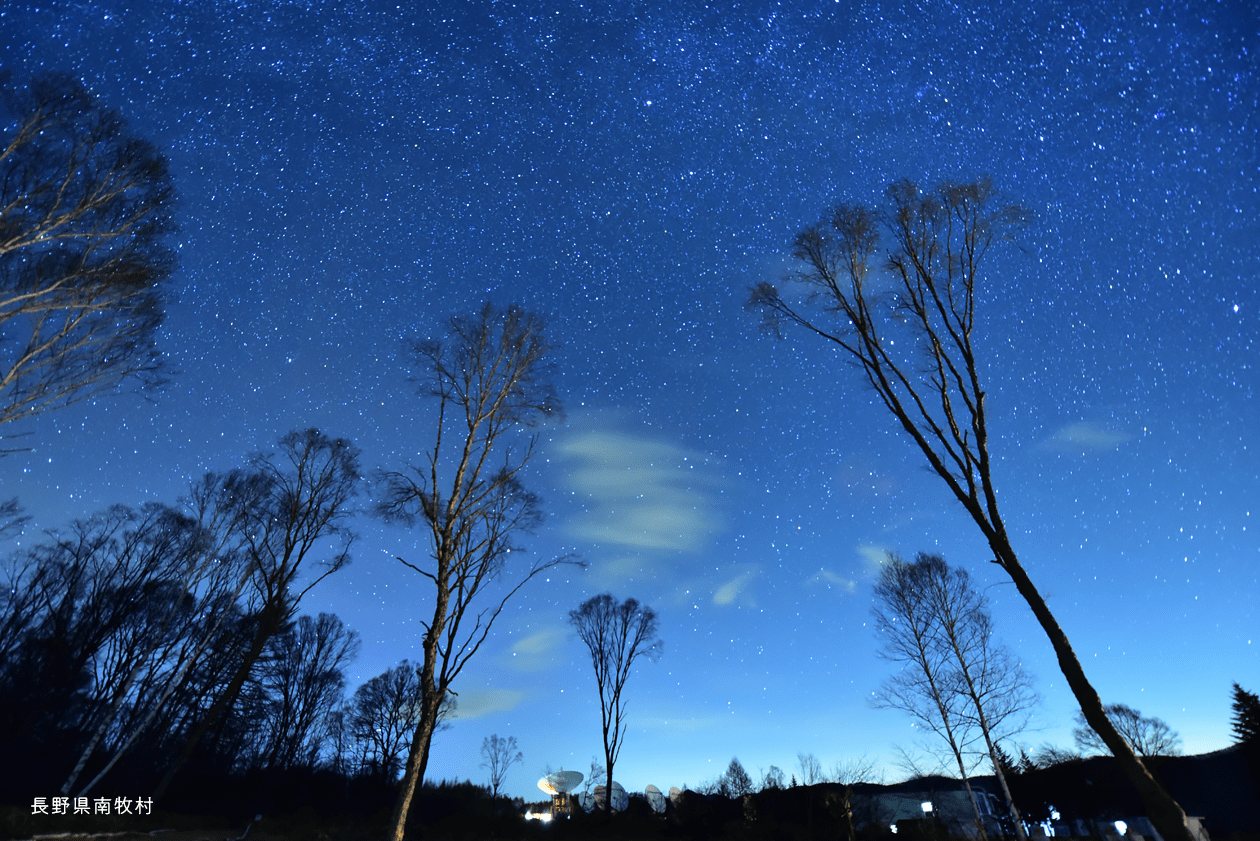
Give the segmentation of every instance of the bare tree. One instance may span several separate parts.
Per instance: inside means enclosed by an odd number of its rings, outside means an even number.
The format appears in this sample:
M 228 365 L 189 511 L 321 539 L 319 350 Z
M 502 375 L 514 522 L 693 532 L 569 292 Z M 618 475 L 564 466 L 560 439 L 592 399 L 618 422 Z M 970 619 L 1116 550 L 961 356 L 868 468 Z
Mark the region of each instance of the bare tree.
M 439 710 L 458 674 L 484 641 L 508 600 L 536 575 L 572 559 L 564 556 L 526 566 L 498 600 L 486 593 L 520 552 L 512 542 L 519 534 L 530 531 L 542 520 L 538 498 L 525 489 L 519 477 L 533 454 L 534 437 L 517 442 L 518 432 L 560 414 L 560 406 L 550 379 L 550 353 L 541 318 L 514 305 L 500 310 L 487 303 L 476 315 L 451 318 L 449 347 L 434 341 L 418 341 L 413 348 L 424 368 L 427 394 L 438 401 L 434 442 L 425 455 L 425 465 L 385 475 L 386 496 L 379 509 L 388 519 L 421 526 L 429 539 L 430 562 L 423 565 L 398 559 L 433 583 L 435 592 L 433 614 L 425 629 L 419 691 L 421 711 L 391 821 L 391 839 L 401 841 L 414 792 L 423 781 Z M 474 613 L 472 607 L 485 601 L 487 606 Z
M 881 656 L 904 667 L 886 680 L 875 697 L 876 706 L 904 711 L 945 741 L 973 807 L 978 835 L 982 841 L 986 838 L 980 806 L 969 779 L 976 763 L 968 757 L 978 736 L 972 720 L 967 714 L 965 697 L 953 690 L 950 666 L 951 653 L 939 641 L 940 628 L 921 569 L 891 554 L 882 568 L 874 589 L 876 602 L 872 609 L 877 631 L 882 639 Z
M 821 763 L 815 755 L 811 753 L 798 752 L 797 761 L 801 773 L 800 784 L 808 786 L 826 781 L 826 776 Z
M 1179 755 L 1181 751 L 1181 737 L 1160 718 L 1143 716 L 1138 710 L 1121 703 L 1105 705 L 1105 712 L 1115 727 L 1138 754 L 1145 757 Z M 1078 727 L 1074 728 L 1073 735 L 1078 746 L 1082 751 L 1096 754 L 1106 750 L 1106 746 L 1094 731 L 1087 726 L 1082 716 L 1078 712 L 1077 719 Z
M 489 771 L 491 784 L 491 792 L 493 797 L 497 797 L 508 769 L 514 764 L 523 760 L 523 753 L 519 751 L 515 737 L 500 738 L 496 733 L 484 738 L 481 750 L 481 754 L 483 758 L 481 765 Z
M 357 448 L 346 439 L 332 439 L 315 429 L 287 433 L 281 440 L 279 454 L 259 454 L 252 459 L 251 470 L 264 493 L 247 497 L 250 507 L 242 512 L 240 537 L 247 557 L 253 625 L 252 638 L 227 689 L 190 732 L 184 746 L 153 793 L 160 797 L 197 747 L 198 743 L 234 702 L 270 639 L 291 621 L 304 595 L 315 585 L 350 562 L 349 550 L 353 537 L 347 525 L 360 477 Z M 309 571 L 311 555 L 329 551 L 310 582 L 299 582 L 302 571 Z
M 162 621 L 170 626 L 170 640 L 155 651 L 140 654 L 144 672 L 131 675 L 132 687 L 126 708 L 111 726 L 113 756 L 91 781 L 77 793 L 84 797 L 117 763 L 142 734 L 159 733 L 154 742 L 165 743 L 186 729 L 173 723 L 190 717 L 193 722 L 219 699 L 217 688 L 226 689 L 227 681 L 215 679 L 223 670 L 235 668 L 233 656 L 248 644 L 236 645 L 238 633 L 243 627 L 239 601 L 249 582 L 251 569 L 242 534 L 247 517 L 266 500 L 269 484 L 265 476 L 237 469 L 225 474 L 208 473 L 192 485 L 190 494 L 181 500 L 186 515 L 196 522 L 196 540 L 187 558 L 179 585 L 193 602 L 183 611 L 167 611 Z M 72 786 L 94 747 L 90 742 L 65 787 Z
M 317 618 L 302 615 L 291 629 L 273 636 L 268 645 L 268 654 L 262 658 L 258 676 L 267 697 L 266 741 L 261 744 L 260 765 L 267 768 L 313 767 L 320 751 L 323 733 L 319 725 L 341 700 L 345 681 L 344 670 L 358 653 L 360 637 L 334 614 L 320 613 Z
M 764 773 L 761 784 L 761 790 L 780 790 L 787 787 L 787 781 L 784 772 L 777 765 L 770 765 L 768 769 Z
M 190 521 L 165 506 L 153 502 L 138 509 L 118 505 L 58 532 L 49 532 L 49 539 L 24 551 L 15 561 L 0 644 L 0 715 L 10 739 L 49 744 L 55 733 L 72 734 L 70 746 L 82 745 L 80 733 L 90 734 L 83 756 L 101 739 L 127 692 L 127 676 L 140 668 L 148 651 L 163 642 L 166 618 L 180 613 L 180 593 L 169 585 L 178 576 L 192 532 Z
M 1056 746 L 1049 743 L 1043 743 L 1035 752 L 1031 758 L 1035 767 L 1044 768 L 1069 762 L 1078 761 L 1084 758 L 1080 752 Z
M 884 264 L 892 277 L 892 292 L 871 274 L 872 260 L 878 256 L 880 214 L 865 206 L 839 205 L 828 222 L 809 227 L 796 237 L 793 255 L 803 265 L 796 278 L 812 289 L 836 322 L 834 328 L 781 297 L 773 284 L 763 283 L 753 288 L 748 306 L 761 310 L 771 331 L 792 323 L 832 343 L 846 358 L 855 363 L 884 406 L 908 434 L 984 535 L 997 563 L 1009 575 L 1047 635 L 1086 720 L 1113 753 L 1141 795 L 1154 825 L 1168 841 L 1195 841 L 1182 809 L 1154 778 L 1109 720 L 1067 637 L 1017 557 L 999 509 L 990 456 L 987 410 L 974 334 L 981 265 L 993 245 L 1012 236 L 1028 220 L 1025 210 L 1002 202 L 988 178 L 966 183 L 946 183 L 933 192 L 923 192 L 910 181 L 897 182 L 889 190 L 890 207 L 883 218 L 893 241 Z
M 658 617 L 652 609 L 631 597 L 620 603 L 609 593 L 591 597 L 567 615 L 588 650 L 596 676 L 600 705 L 606 775 L 606 789 L 610 794 L 605 801 L 605 814 L 611 818 L 612 804 L 613 770 L 624 742 L 625 728 L 625 704 L 623 690 L 634 662 L 642 656 L 654 660 L 660 656 L 662 644 L 658 636 Z
M 964 715 L 977 726 L 1005 799 L 1016 834 L 1022 841 L 1026 838 L 1021 817 L 1011 795 L 1002 758 L 1000 742 L 1022 731 L 1027 724 L 1030 711 L 1038 700 L 1030 678 L 1015 655 L 996 641 L 986 597 L 974 588 L 966 570 L 948 565 L 939 555 L 919 553 L 914 564 L 919 585 L 925 589 L 929 608 L 937 624 L 939 645 L 947 652 L 948 672 L 952 678 L 952 690 L 966 699 Z
M 717 789 L 719 793 L 728 798 L 737 798 L 753 792 L 753 780 L 737 757 L 733 757 L 727 769 L 717 782 Z
M 159 382 L 163 363 L 153 341 L 162 317 L 161 286 L 172 273 L 173 259 L 164 241 L 174 229 L 170 216 L 174 193 L 165 157 L 152 145 L 132 134 L 118 113 L 103 106 L 76 81 L 62 74 L 37 75 L 25 88 L 16 88 L 6 73 L 0 83 L 0 217 L 0 328 L 6 341 L 0 347 L 0 423 L 88 397 L 131 377 L 146 385 Z
M 358 757 L 357 770 L 393 781 L 402 770 L 407 748 L 420 721 L 421 707 L 418 701 L 420 693 L 419 668 L 413 663 L 404 659 L 399 665 L 369 680 L 356 690 L 348 712 L 347 725 Z M 450 696 L 439 711 L 436 730 L 446 727 L 455 707 L 454 697 Z

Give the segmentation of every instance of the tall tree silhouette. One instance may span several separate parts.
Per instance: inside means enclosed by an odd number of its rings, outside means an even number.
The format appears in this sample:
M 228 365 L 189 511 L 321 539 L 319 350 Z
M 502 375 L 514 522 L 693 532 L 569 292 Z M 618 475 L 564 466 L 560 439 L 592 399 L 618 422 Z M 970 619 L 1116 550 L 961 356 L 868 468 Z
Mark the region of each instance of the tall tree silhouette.
M 1062 671 L 1088 723 L 1108 747 L 1140 793 L 1152 822 L 1167 841 L 1196 841 L 1182 809 L 1151 774 L 1109 719 L 1066 635 L 1019 560 L 1001 514 L 992 469 L 982 361 L 974 341 L 982 265 L 991 247 L 1009 238 L 1028 222 L 1025 210 L 1002 201 L 988 178 L 967 182 L 948 182 L 926 193 L 909 181 L 896 182 L 888 190 L 889 206 L 882 212 L 864 205 L 839 205 L 827 221 L 805 229 L 795 238 L 793 254 L 800 268 L 796 276 L 822 304 L 822 315 L 783 298 L 772 283 L 754 286 L 747 305 L 762 312 L 765 326 L 776 333 L 789 324 L 803 329 L 830 343 L 859 370 L 884 407 L 908 435 L 984 535 L 997 563 L 1010 577 L 1049 638 Z M 891 290 L 871 272 L 879 258 L 881 218 L 892 240 L 882 264 L 891 275 Z
M 611 594 L 605 593 L 586 600 L 575 610 L 569 612 L 569 621 L 588 650 L 595 673 L 600 702 L 606 774 L 605 812 L 610 816 L 612 810 L 613 770 L 623 745 L 625 733 L 625 702 L 623 691 L 633 663 L 641 657 L 656 659 L 660 655 L 662 644 L 658 636 L 658 617 L 652 609 L 632 598 L 619 603 Z
M 483 739 L 481 751 L 483 759 L 481 766 L 487 769 L 490 775 L 491 793 L 493 797 L 497 797 L 508 769 L 515 763 L 520 762 L 523 758 L 523 753 L 519 751 L 515 737 L 499 737 L 496 733 Z
M 448 342 L 418 341 L 412 347 L 423 369 L 427 395 L 438 402 L 433 442 L 425 454 L 425 464 L 385 475 L 386 494 L 379 510 L 386 518 L 421 527 L 429 541 L 428 561 L 398 559 L 434 584 L 434 607 L 423 636 L 423 660 L 419 673 L 420 718 L 412 740 L 399 793 L 391 819 L 390 838 L 401 841 L 414 792 L 422 784 L 439 712 L 457 676 L 484 641 L 507 601 L 535 576 L 570 559 L 565 556 L 510 569 L 511 579 L 496 594 L 489 592 L 521 554 L 512 541 L 539 524 L 542 514 L 537 497 L 525 489 L 519 477 L 533 455 L 535 438 L 517 434 L 561 413 L 551 378 L 550 353 L 541 318 L 514 305 L 500 310 L 487 302 L 476 314 L 451 318 Z
M 332 439 L 315 429 L 290 432 L 280 440 L 278 453 L 256 455 L 249 470 L 262 492 L 250 497 L 239 522 L 241 542 L 248 561 L 248 579 L 253 627 L 252 638 L 226 691 L 189 733 L 184 746 L 153 793 L 161 797 L 211 727 L 215 725 L 234 702 L 270 639 L 291 621 L 305 592 L 350 562 L 349 551 L 353 536 L 347 525 L 360 477 L 357 448 L 346 439 Z M 322 555 L 315 575 L 308 582 L 299 578 L 317 560 L 311 555 Z

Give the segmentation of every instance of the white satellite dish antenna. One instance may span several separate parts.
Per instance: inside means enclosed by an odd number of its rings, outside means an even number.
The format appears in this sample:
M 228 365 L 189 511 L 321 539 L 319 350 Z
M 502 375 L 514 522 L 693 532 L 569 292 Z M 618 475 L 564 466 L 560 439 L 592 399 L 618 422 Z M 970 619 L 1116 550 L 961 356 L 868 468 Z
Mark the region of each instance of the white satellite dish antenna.
M 540 779 L 537 784 L 540 789 L 546 793 L 553 796 L 570 792 L 584 779 L 581 772 L 560 770 L 547 775 Z
M 669 799 L 674 806 L 678 807 L 682 798 L 682 791 L 676 786 L 672 786 L 669 791 Z
M 621 784 L 614 781 L 612 784 L 612 801 L 611 803 L 613 811 L 624 811 L 628 806 L 628 796 Z M 607 795 L 605 786 L 596 786 L 594 794 L 594 799 L 597 807 L 603 807 Z
M 583 776 L 580 772 L 560 770 L 547 775 L 540 779 L 537 784 L 539 789 L 551 796 L 552 800 L 551 812 L 553 816 L 560 814 L 567 815 L 569 810 L 568 793 L 582 781 Z
M 660 790 L 655 785 L 649 784 L 646 788 L 645 793 L 649 804 L 653 811 L 659 814 L 665 812 L 665 797 Z

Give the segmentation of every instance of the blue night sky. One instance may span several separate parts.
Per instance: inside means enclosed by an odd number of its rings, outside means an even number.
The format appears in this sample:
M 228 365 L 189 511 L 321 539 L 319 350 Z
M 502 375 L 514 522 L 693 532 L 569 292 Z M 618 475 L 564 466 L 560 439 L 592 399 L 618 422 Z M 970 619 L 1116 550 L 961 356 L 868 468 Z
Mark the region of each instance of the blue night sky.
M 792 236 L 842 200 L 879 201 L 888 182 L 984 175 L 1032 212 L 1032 225 L 990 260 L 979 313 L 999 494 L 1014 546 L 1071 638 L 1101 696 L 1167 720 L 1194 754 L 1227 746 L 1231 680 L 1260 690 L 1260 415 L 1255 406 L 1260 369 L 1260 19 L 1250 1 L 1153 3 L 743 2 L 508 3 L 238 2 L 15 2 L 0 8 L 0 64 L 23 80 L 39 70 L 68 70 L 169 154 L 180 198 L 177 270 L 159 343 L 179 375 L 150 401 L 124 395 L 76 405 L 4 429 L 32 449 L 0 459 L 4 496 L 19 495 L 40 530 L 119 502 L 174 501 L 201 472 L 232 468 L 291 429 L 312 426 L 356 441 L 369 468 L 400 469 L 430 442 L 435 414 L 415 393 L 404 337 L 438 336 L 448 315 L 513 300 L 548 316 L 568 421 L 543 429 L 528 484 L 543 497 L 548 519 L 525 543 L 535 557 L 576 550 L 590 565 L 530 583 L 456 684 L 462 718 L 435 739 L 429 777 L 484 778 L 477 750 L 487 734 L 515 735 L 526 758 L 508 774 L 507 792 L 538 798 L 534 783 L 547 767 L 585 771 L 602 750 L 593 673 L 565 613 L 601 590 L 646 601 L 660 612 L 664 657 L 638 665 L 627 686 L 629 734 L 614 778 L 631 790 L 709 781 L 736 755 L 753 774 L 812 751 L 827 765 L 867 755 L 897 780 L 896 747 L 918 751 L 908 717 L 867 703 L 889 672 L 869 623 L 872 580 L 883 552 L 939 551 L 988 586 L 999 636 L 1023 658 L 1044 698 L 1022 743 L 1070 745 L 1074 702 L 1029 611 L 989 558 L 978 531 L 838 355 L 802 333 L 774 341 L 743 308 L 750 284 L 783 277 Z M 352 566 L 310 591 L 302 612 L 334 611 L 364 638 L 348 689 L 420 652 L 421 619 L 432 609 L 426 580 L 393 559 L 425 557 L 421 536 L 362 517 Z

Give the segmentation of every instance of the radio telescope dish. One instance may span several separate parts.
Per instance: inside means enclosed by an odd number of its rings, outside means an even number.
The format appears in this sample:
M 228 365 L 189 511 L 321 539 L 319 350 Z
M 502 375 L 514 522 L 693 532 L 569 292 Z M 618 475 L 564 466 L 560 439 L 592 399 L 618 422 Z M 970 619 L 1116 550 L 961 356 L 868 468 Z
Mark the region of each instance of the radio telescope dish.
M 665 797 L 660 790 L 654 785 L 649 784 L 646 788 L 645 793 L 649 804 L 653 811 L 659 814 L 665 812 Z
M 547 775 L 538 781 L 538 787 L 547 794 L 554 796 L 572 791 L 584 778 L 581 772 L 560 770 Z
M 566 793 L 570 792 L 585 779 L 581 772 L 573 771 L 565 771 L 561 770 L 548 776 L 548 778 L 559 793 Z
M 613 811 L 624 811 L 628 806 L 628 796 L 621 784 L 614 781 L 612 785 L 612 799 L 611 803 Z M 605 786 L 596 786 L 594 794 L 594 798 L 596 806 L 602 808 L 605 802 L 607 795 Z
M 669 799 L 675 807 L 679 806 L 682 796 L 682 791 L 676 786 L 672 786 L 669 792 Z

